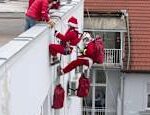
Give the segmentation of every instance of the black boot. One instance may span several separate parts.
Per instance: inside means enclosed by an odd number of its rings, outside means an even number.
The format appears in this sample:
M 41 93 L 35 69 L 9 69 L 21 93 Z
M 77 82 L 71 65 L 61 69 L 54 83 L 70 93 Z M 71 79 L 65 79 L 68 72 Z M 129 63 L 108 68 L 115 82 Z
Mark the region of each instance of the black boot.
M 50 65 L 54 65 L 59 63 L 60 62 L 57 56 L 53 56 L 51 61 Z

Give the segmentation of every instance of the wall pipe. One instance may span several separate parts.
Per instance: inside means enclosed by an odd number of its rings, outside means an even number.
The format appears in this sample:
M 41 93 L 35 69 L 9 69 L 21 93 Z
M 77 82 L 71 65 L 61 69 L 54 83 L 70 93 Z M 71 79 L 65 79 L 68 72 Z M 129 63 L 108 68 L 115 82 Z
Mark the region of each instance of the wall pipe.
M 125 82 L 124 84 L 125 81 L 125 77 L 123 72 L 123 75 L 121 77 L 121 91 L 120 96 L 121 94 L 121 115 L 124 115 L 124 86 Z
M 126 25 L 127 29 L 128 41 L 128 51 L 127 64 L 127 70 L 129 70 L 130 64 L 130 56 L 131 58 L 130 54 L 131 54 L 130 44 L 131 40 L 130 42 L 130 37 L 129 24 L 129 17 L 127 12 L 124 13 L 126 20 Z

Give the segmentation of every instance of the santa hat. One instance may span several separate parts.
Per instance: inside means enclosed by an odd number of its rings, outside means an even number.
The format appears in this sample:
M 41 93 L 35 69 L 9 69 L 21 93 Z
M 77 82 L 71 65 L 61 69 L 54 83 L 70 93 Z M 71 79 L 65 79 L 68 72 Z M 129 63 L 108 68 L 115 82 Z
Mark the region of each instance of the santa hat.
M 78 23 L 76 18 L 72 16 L 68 21 L 68 25 L 71 25 L 69 26 L 77 28 L 78 27 Z

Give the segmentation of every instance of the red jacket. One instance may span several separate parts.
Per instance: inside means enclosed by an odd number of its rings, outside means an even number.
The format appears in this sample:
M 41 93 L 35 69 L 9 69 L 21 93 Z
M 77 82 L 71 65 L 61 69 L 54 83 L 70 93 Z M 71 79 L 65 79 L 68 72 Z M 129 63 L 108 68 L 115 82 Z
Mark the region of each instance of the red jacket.
M 33 3 L 33 0 L 31 0 L 30 2 L 29 0 L 29 5 L 32 5 L 30 6 L 29 7 L 27 10 L 26 16 L 28 16 L 38 21 L 49 21 L 48 12 L 48 7 L 49 3 L 48 0 L 35 0 Z
M 29 0 L 29 1 L 28 10 L 32 4 L 35 0 Z
M 74 29 L 76 28 L 69 28 L 65 34 L 66 35 L 64 35 L 60 33 L 56 33 L 56 37 L 63 41 L 64 42 L 68 42 L 71 44 L 69 45 L 75 46 L 79 43 L 80 39 L 78 36 L 78 31 Z

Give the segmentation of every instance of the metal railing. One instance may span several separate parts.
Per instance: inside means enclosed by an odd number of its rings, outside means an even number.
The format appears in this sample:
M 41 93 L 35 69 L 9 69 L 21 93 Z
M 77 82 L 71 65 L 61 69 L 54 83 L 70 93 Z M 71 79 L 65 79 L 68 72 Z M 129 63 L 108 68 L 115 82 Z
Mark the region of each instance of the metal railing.
M 106 108 L 97 108 L 91 109 L 93 108 L 88 108 L 84 107 L 83 110 L 82 114 L 83 113 L 82 115 L 117 115 L 116 111 L 111 110 Z
M 121 65 L 122 61 L 122 50 L 120 49 L 105 49 L 105 58 L 104 62 L 105 64 L 116 65 Z

